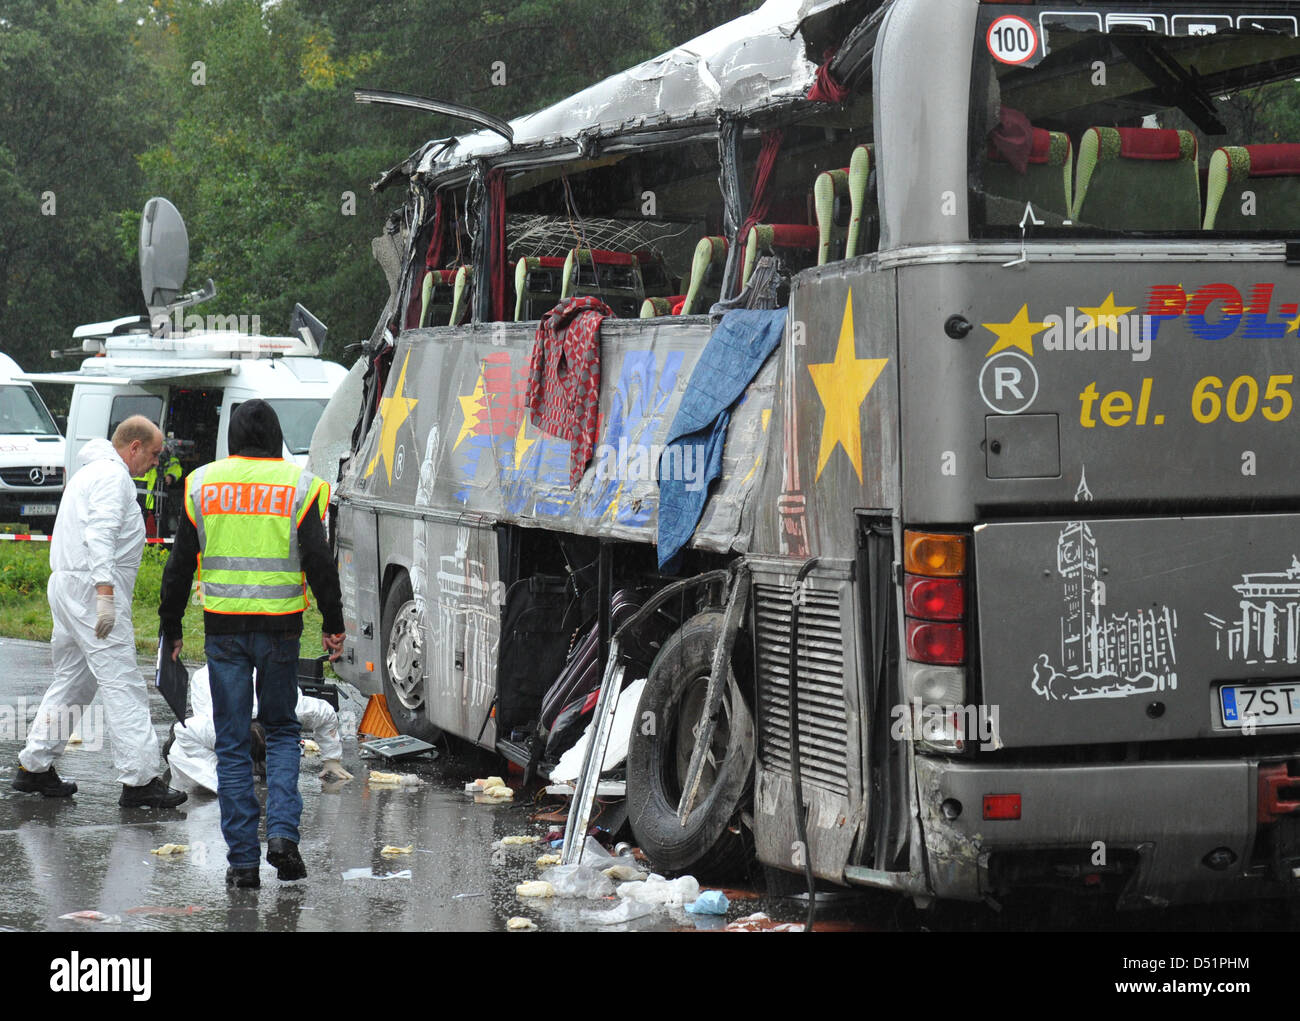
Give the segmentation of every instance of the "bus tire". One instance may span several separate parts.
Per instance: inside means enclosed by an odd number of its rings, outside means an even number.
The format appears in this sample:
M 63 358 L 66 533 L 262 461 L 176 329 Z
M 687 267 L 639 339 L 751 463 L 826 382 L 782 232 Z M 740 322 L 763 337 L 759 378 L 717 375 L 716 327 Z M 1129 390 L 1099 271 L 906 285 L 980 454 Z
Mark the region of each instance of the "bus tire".
M 668 875 L 689 873 L 703 879 L 721 879 L 744 871 L 751 857 L 751 847 L 740 823 L 741 812 L 751 799 L 755 740 L 753 717 L 733 674 L 714 738 L 714 753 L 722 752 L 715 769 L 707 770 L 687 827 L 678 824 L 677 808 L 694 744 L 693 730 L 701 715 L 714 649 L 722 637 L 723 613 L 711 612 L 692 617 L 666 641 L 652 663 L 638 709 L 629 748 L 627 801 L 630 823 L 638 843 L 656 869 Z M 739 640 L 732 662 L 741 666 L 745 644 Z
M 394 578 L 384 599 L 381 620 L 381 682 L 389 712 L 399 733 L 430 742 L 436 741 L 443 731 L 427 720 L 424 670 L 426 662 L 423 637 L 418 629 L 418 617 L 409 576 L 403 571 Z

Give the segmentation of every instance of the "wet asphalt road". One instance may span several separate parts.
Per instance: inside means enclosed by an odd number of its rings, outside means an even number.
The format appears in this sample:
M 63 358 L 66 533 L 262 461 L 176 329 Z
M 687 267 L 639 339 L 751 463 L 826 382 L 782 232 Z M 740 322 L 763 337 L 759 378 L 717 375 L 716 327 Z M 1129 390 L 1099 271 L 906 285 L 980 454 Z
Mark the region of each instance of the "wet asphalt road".
M 41 643 L 0 639 L 0 930 L 39 931 L 500 931 L 512 916 L 532 917 L 540 930 L 687 930 L 714 928 L 759 910 L 779 921 L 800 921 L 807 902 L 765 894 L 761 871 L 732 903 L 727 919 L 699 918 L 671 908 L 616 926 L 594 924 L 593 915 L 612 903 L 589 900 L 527 901 L 516 897 L 515 885 L 544 876 L 534 862 L 547 846 L 500 846 L 501 837 L 516 834 L 545 835 L 549 825 L 529 819 L 540 809 L 563 804 L 534 805 L 532 792 L 520 792 L 514 805 L 477 805 L 462 792 L 467 781 L 502 769 L 502 762 L 457 745 L 434 761 L 425 758 L 376 767 L 416 773 L 423 782 L 416 788 L 372 788 L 367 779 L 371 758 L 362 756 L 354 739 L 344 741 L 344 764 L 356 779 L 322 789 L 318 757 L 304 756 L 300 780 L 303 803 L 301 851 L 310 875 L 304 882 L 283 885 L 263 862 L 259 891 L 227 891 L 224 882 L 226 864 L 216 796 L 197 793 L 175 811 L 122 810 L 108 750 L 71 746 L 57 766 L 63 777 L 78 782 L 79 792 L 67 800 L 14 793 L 9 786 L 23 740 L 13 718 L 31 719 L 50 676 L 49 647 Z M 976 905 L 947 905 L 924 915 L 893 894 L 853 891 L 833 894 L 819 906 L 819 928 L 885 931 L 998 931 L 1086 929 L 1126 932 L 1294 930 L 1295 916 L 1278 903 L 1118 914 L 1042 899 L 998 913 Z M 160 696 L 152 694 L 152 720 L 162 742 L 173 717 Z M 344 870 L 369 867 L 377 876 L 409 868 L 410 878 L 343 880 Z M 167 843 L 189 845 L 189 853 L 166 859 L 149 852 Z M 111 920 L 94 922 L 60 919 L 61 914 L 97 910 Z M 415 847 L 410 855 L 384 859 L 379 850 L 388 844 Z M 781 877 L 784 891 L 798 889 L 797 877 Z
M 479 805 L 463 793 L 464 784 L 494 762 L 483 755 L 408 760 L 395 768 L 421 776 L 419 788 L 372 789 L 367 780 L 369 758 L 360 756 L 355 739 L 344 742 L 344 764 L 356 779 L 322 789 L 318 757 L 304 757 L 299 783 L 304 802 L 300 848 L 310 875 L 304 882 L 283 885 L 263 862 L 260 891 L 226 891 L 224 880 L 226 865 L 217 798 L 198 792 L 176 810 L 121 810 L 109 750 L 70 746 L 58 764 L 60 774 L 80 786 L 73 798 L 55 799 L 16 793 L 9 788 L 23 741 L 0 715 L 0 916 L 0 930 L 148 930 L 319 931 L 502 930 L 511 916 L 531 916 L 542 929 L 592 928 L 584 914 L 610 905 L 589 901 L 529 903 L 515 897 L 516 884 L 540 877 L 534 860 L 549 847 L 500 847 L 499 838 L 513 834 L 545 835 L 548 825 L 528 821 L 537 808 L 526 798 L 513 805 Z M 0 638 L 0 708 L 15 707 L 30 721 L 51 675 L 48 645 Z M 693 916 L 665 909 L 621 927 L 643 929 L 695 928 Z M 171 722 L 170 711 L 157 693 L 151 695 L 152 718 L 161 743 Z M 365 867 L 380 875 L 410 868 L 412 878 L 343 880 L 343 871 Z M 62 919 L 60 915 L 93 910 L 115 919 L 106 923 Z M 189 852 L 171 859 L 149 853 L 168 843 L 189 845 Z M 378 851 L 387 845 L 416 846 L 411 855 L 384 859 Z M 732 918 L 761 908 L 760 902 L 737 902 Z M 793 904 L 782 916 L 794 918 L 800 909 Z

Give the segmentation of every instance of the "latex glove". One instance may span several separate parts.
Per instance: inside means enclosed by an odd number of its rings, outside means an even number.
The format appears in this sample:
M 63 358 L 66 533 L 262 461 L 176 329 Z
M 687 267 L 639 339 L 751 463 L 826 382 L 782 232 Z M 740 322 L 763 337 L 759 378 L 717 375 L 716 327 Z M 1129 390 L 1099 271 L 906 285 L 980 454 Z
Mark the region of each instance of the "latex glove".
M 115 623 L 114 596 L 112 593 L 96 593 L 96 617 L 95 634 L 98 639 L 106 639 L 112 631 Z
M 353 775 L 342 766 L 341 760 L 334 759 L 324 761 L 322 770 L 318 775 L 321 780 L 349 780 L 353 779 Z
M 340 659 L 342 655 L 345 633 L 331 634 L 326 633 L 322 635 L 322 643 L 325 650 L 329 655 L 329 662 L 335 662 Z

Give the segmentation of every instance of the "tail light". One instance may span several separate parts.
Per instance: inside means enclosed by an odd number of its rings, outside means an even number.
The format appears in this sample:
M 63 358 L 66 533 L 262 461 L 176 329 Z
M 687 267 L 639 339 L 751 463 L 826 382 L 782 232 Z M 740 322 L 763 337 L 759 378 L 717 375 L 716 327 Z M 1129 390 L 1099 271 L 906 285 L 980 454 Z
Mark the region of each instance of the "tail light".
M 914 731 L 923 745 L 935 751 L 958 752 L 966 748 L 964 729 L 961 725 L 967 714 L 962 710 L 966 691 L 966 628 L 968 539 L 966 535 L 909 531 L 904 532 L 903 553 L 906 663 L 904 669 L 904 691 L 914 717 Z M 925 719 L 925 725 L 915 719 L 919 712 Z

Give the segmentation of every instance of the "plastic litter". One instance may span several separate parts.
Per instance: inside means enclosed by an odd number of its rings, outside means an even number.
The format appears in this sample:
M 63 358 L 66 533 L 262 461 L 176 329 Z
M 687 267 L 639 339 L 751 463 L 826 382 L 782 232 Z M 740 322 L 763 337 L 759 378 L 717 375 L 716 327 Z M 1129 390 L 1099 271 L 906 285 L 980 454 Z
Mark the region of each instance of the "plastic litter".
M 69 913 L 59 916 L 59 920 L 73 920 L 81 922 L 88 922 L 112 924 L 116 924 L 122 921 L 121 917 L 117 915 L 110 915 L 94 910 L 84 910 Z
M 769 916 L 762 912 L 757 912 L 736 920 L 728 924 L 723 931 L 736 932 L 804 932 L 804 925 L 800 923 L 776 923 Z
M 375 873 L 368 867 L 362 867 L 345 870 L 342 874 L 343 881 L 366 879 L 377 879 L 381 880 L 404 879 L 412 879 L 412 871 L 408 869 L 380 875 Z
M 647 874 L 632 866 L 621 864 L 617 864 L 606 868 L 602 870 L 603 875 L 620 882 L 636 882 L 643 881 L 647 878 Z
M 492 776 L 475 780 L 465 785 L 465 790 L 466 794 L 482 793 L 491 788 L 505 785 L 504 779 L 498 776 Z
M 305 755 L 320 755 L 320 747 L 315 740 L 309 738 L 302 740 L 302 750 Z
M 604 910 L 585 910 L 580 916 L 580 920 L 587 924 L 607 926 L 621 924 L 652 915 L 658 910 L 658 906 L 624 898 L 615 907 Z
M 381 856 L 389 856 L 406 855 L 411 854 L 414 850 L 414 845 L 409 845 L 404 847 L 392 845 L 385 845 L 380 852 Z
M 648 904 L 661 904 L 679 907 L 698 899 L 700 894 L 698 882 L 693 876 L 683 876 L 670 881 L 659 875 L 651 873 L 643 882 L 627 883 L 617 888 L 617 892 L 620 897 L 633 899 Z
M 725 915 L 730 905 L 728 898 L 721 890 L 708 890 L 701 893 L 695 901 L 684 906 L 687 913 L 713 915 Z
M 643 678 L 630 684 L 620 693 L 611 725 L 608 742 L 601 767 L 602 771 L 614 768 L 626 759 L 642 691 L 646 683 Z M 563 753 L 550 775 L 551 783 L 570 782 L 576 780 L 581 770 L 594 723 L 592 720 L 587 726 L 575 744 Z
M 575 865 L 558 865 L 547 871 L 547 880 L 553 887 L 555 897 L 600 898 L 614 895 L 615 889 L 613 882 L 596 869 L 588 865 L 577 864 Z
M 519 916 L 510 918 L 507 922 L 507 930 L 512 931 L 529 931 L 538 929 L 536 925 L 530 918 Z
M 526 845 L 531 845 L 539 842 L 540 837 L 529 835 L 512 835 L 501 838 L 501 844 L 505 846 Z
M 540 867 L 547 867 L 557 865 L 562 861 L 562 856 L 558 854 L 548 853 L 540 856 L 536 861 L 536 865 Z
M 189 849 L 189 845 L 171 843 L 167 843 L 158 848 L 153 849 L 149 852 L 153 855 L 166 857 L 176 855 L 181 855 L 187 853 Z
M 551 883 L 546 881 L 536 880 L 523 883 L 516 886 L 516 896 L 523 898 L 550 898 L 555 896 L 555 890 Z
M 402 774 L 370 770 L 369 775 L 369 781 L 372 786 L 389 786 L 398 787 L 419 785 L 424 782 L 414 774 Z

